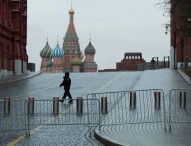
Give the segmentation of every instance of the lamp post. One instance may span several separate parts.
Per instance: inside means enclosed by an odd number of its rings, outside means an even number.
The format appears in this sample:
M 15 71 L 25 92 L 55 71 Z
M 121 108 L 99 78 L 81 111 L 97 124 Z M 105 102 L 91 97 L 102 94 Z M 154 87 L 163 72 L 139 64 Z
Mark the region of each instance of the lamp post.
M 169 31 L 170 24 L 165 24 L 165 30 L 166 28 L 165 34 L 167 35 Z

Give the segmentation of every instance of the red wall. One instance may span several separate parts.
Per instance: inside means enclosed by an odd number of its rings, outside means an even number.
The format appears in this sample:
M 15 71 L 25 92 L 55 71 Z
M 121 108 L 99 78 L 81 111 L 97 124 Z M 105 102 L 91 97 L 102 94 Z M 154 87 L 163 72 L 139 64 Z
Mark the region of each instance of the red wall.
M 27 31 L 27 0 L 14 1 L 10 1 L 0 0 L 0 61 L 1 59 L 0 68 L 2 69 L 6 69 L 9 71 L 13 71 L 14 73 L 14 60 L 21 60 L 27 63 L 28 63 L 28 57 L 26 49 Z

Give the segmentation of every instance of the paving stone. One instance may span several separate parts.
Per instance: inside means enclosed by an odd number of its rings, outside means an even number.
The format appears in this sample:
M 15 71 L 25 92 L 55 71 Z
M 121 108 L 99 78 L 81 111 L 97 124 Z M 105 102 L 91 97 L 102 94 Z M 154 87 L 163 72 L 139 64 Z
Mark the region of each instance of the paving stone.
M 131 124 L 115 125 L 103 126 L 100 130 L 96 129 L 95 134 L 101 141 L 106 143 L 110 145 L 114 145 L 139 146 L 154 146 L 152 145 L 159 146 L 190 146 L 191 141 L 190 137 L 191 133 L 191 123 L 172 123 L 172 131 L 165 131 L 164 127 L 164 123 L 140 123 L 138 124 Z M 159 70 L 145 71 L 144 72 L 137 81 L 132 88 L 132 90 L 158 89 L 162 89 L 167 97 L 169 96 L 169 90 L 176 88 L 190 88 L 190 84 L 184 80 L 180 74 L 176 70 L 164 69 Z M 166 102 L 167 102 L 166 106 L 168 106 L 168 97 Z
M 72 83 L 73 85 L 71 90 L 72 94 L 75 98 L 78 96 L 85 96 L 89 93 L 95 92 L 105 92 L 116 91 L 129 90 L 152 89 L 160 89 L 164 90 L 165 96 L 169 97 L 169 91 L 174 88 L 190 88 L 190 86 L 176 70 L 164 69 L 156 70 L 140 72 L 128 72 L 108 73 L 104 73 L 100 76 L 97 74 L 86 74 L 86 79 L 83 78 L 84 74 L 71 74 L 72 78 Z M 183 123 L 172 123 L 172 131 L 170 132 L 164 130 L 164 122 L 159 122 L 157 123 L 144 123 L 130 124 L 116 125 L 102 126 L 101 130 L 96 129 L 96 134 L 106 141 L 113 141 L 113 144 L 117 145 L 136 146 L 162 146 L 189 146 L 191 142 L 190 135 L 191 127 L 190 123 L 181 124 Z M 64 145 L 81 146 L 86 145 L 91 146 L 103 145 L 93 137 L 89 137 L 88 130 L 86 126 L 78 126 L 56 125 L 52 126 L 48 126 L 44 126 L 36 132 L 29 137 L 25 138 L 15 145 L 17 146 L 26 145 L 32 146 L 36 145 L 45 146 L 49 145 L 50 146 Z M 55 96 L 61 97 L 63 93 L 57 86 L 58 83 L 64 74 L 43 74 L 38 77 L 32 82 L 37 83 L 33 90 L 40 89 L 47 92 L 34 93 L 33 96 L 39 99 L 51 99 L 56 92 L 58 94 Z M 18 132 L 14 133 L 13 132 L 0 135 L 0 145 L 5 146 L 8 142 L 21 135 L 26 133 L 24 132 Z M 54 81 L 50 80 L 51 84 L 48 90 L 44 90 L 44 86 L 38 83 L 43 82 L 45 78 L 54 78 Z M 90 81 L 91 78 L 92 83 L 87 85 L 87 80 Z M 23 97 L 18 98 L 24 99 L 26 95 L 24 93 Z M 1 91 L 2 95 L 8 91 Z M 165 106 L 169 105 L 168 100 Z M 9 92 L 11 93 L 14 91 L 10 90 Z M 4 85 L 3 84 L 3 80 L 0 84 Z M 9 79 L 10 82 L 13 79 Z

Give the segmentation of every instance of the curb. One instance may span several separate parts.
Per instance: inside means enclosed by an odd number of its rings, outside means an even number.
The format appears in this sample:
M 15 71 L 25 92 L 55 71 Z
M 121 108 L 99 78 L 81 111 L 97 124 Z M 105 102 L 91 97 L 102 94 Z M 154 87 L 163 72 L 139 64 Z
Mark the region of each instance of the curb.
M 190 84 L 191 84 L 191 80 L 189 76 L 184 73 L 181 69 L 177 69 L 178 73 Z
M 124 146 L 120 144 L 119 144 L 108 139 L 104 137 L 99 135 L 96 129 L 94 132 L 94 137 L 103 144 L 107 146 Z
M 32 78 L 41 74 L 43 73 L 39 72 L 35 74 L 27 77 L 21 78 L 16 78 L 12 80 L 5 82 L 0 82 L 0 87 L 11 84 L 11 83 L 15 83 L 15 82 L 24 80 Z M 21 74 L 20 76 L 22 76 Z M 26 73 L 26 75 L 27 75 L 27 74 Z

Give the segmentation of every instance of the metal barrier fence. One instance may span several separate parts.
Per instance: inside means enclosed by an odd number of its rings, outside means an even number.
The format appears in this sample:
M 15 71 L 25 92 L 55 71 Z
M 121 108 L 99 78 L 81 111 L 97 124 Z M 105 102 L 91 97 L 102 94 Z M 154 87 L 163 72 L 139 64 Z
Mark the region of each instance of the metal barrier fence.
M 168 122 L 170 130 L 172 123 L 191 123 L 191 89 L 171 89 L 169 96 L 169 107 L 165 108 L 168 104 L 165 104 L 168 100 L 164 95 L 163 91 L 159 89 L 151 89 L 149 90 L 120 91 L 116 92 L 94 93 L 87 95 L 86 100 L 79 96 L 77 99 L 73 99 L 73 104 L 68 104 L 69 99 L 64 100 L 63 104 L 60 103 L 58 97 L 54 97 L 53 100 L 34 100 L 36 99 L 31 97 L 26 100 L 14 100 L 7 98 L 0 100 L 0 132 L 24 130 L 28 135 L 30 129 L 38 125 L 75 125 L 100 126 L 127 124 L 148 123 L 163 123 L 165 131 Z
M 65 99 L 62 105 L 60 102 L 58 97 L 54 97 L 53 100 L 35 100 L 35 98 L 31 97 L 27 99 L 29 100 L 10 100 L 10 98 L 5 98 L 4 100 L 0 100 L 0 132 L 25 130 L 26 134 L 29 135 L 31 134 L 29 132 L 31 128 L 33 128 L 38 125 L 82 125 L 99 126 L 100 124 L 100 105 L 99 100 L 94 99 L 90 99 L 88 100 L 81 97 L 76 98 L 78 99 L 73 99 L 73 104 L 68 104 L 69 99 Z
M 24 100 L 10 100 L 10 98 L 4 98 L 4 100 L 0 100 L 0 132 L 13 131 L 15 131 L 24 130 L 28 136 L 29 128 L 27 122 L 27 118 L 26 114 L 27 110 L 26 105 L 26 101 Z
M 191 89 L 173 89 L 170 91 L 169 98 L 169 129 L 171 130 L 172 123 L 191 123 Z
M 124 124 L 148 123 L 157 123 L 161 122 L 164 123 L 164 128 L 166 131 L 166 122 L 165 99 L 163 91 L 159 89 L 152 89 L 150 90 L 145 90 L 127 91 L 111 92 L 99 93 L 95 93 L 87 95 L 87 99 L 97 99 L 102 102 L 101 103 L 101 111 L 102 115 L 101 120 L 101 126 L 113 125 Z
M 99 126 L 99 104 L 99 100 L 91 99 L 88 101 L 85 99 L 81 98 L 73 99 L 73 104 L 68 104 L 68 99 L 64 100 L 63 104 L 60 103 L 58 97 L 57 99 L 51 100 L 35 100 L 34 103 L 34 112 L 29 114 L 28 113 L 29 123 L 30 126 L 37 125 L 86 125 L 93 124 Z M 87 108 L 88 104 L 90 104 L 91 102 L 91 106 L 89 105 L 90 108 Z

